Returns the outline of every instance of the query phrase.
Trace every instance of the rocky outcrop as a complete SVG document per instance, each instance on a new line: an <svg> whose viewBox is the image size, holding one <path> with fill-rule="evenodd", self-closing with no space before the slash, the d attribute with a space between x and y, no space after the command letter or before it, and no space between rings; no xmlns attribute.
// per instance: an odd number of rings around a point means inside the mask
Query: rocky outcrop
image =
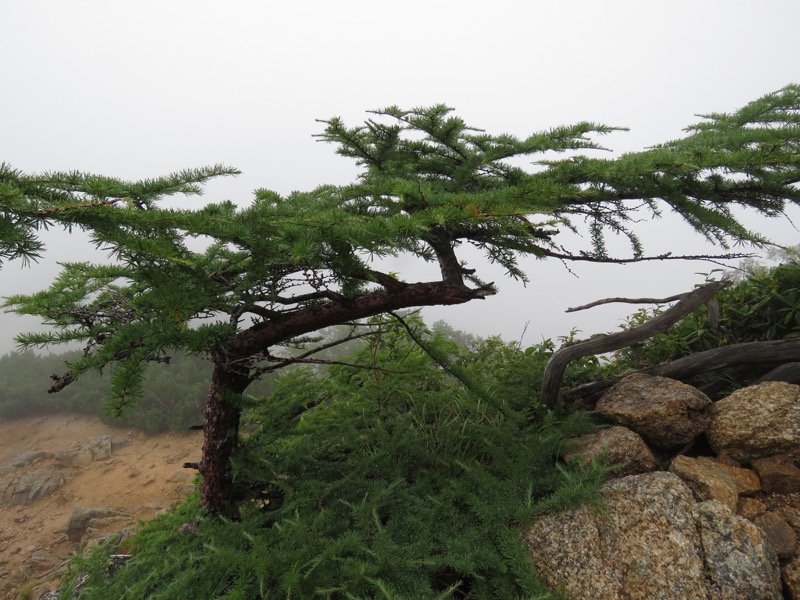
<svg viewBox="0 0 800 600"><path fill-rule="evenodd" d="M38 471L34 472L26 472L18 474L10 473L0 479L0 499L4 504L12 506L29 505L52 494L64 485L67 480L63 474L51 471Z"/></svg>
<svg viewBox="0 0 800 600"><path fill-rule="evenodd" d="M526 537L532 558L545 583L577 600L624 598L649 599L673 598L736 599L800 598L800 386L772 381L743 389L713 404L684 384L662 378L637 375L624 379L598 402L597 412L615 425L600 432L577 439L577 448L565 456L565 460L583 465L597 459L624 466L608 474L616 478L603 486L603 510L582 509L538 518Z"/></svg>
<svg viewBox="0 0 800 600"><path fill-rule="evenodd" d="M76 443L57 453L35 450L25 452L14 457L11 462L0 470L0 502L10 506L30 505L49 496L66 484L68 477L63 470L67 468L86 467L94 461L109 458L113 451L127 444L127 440L110 436L100 436L86 441ZM47 461L52 463L51 468L33 470L29 469Z"/></svg>
<svg viewBox="0 0 800 600"><path fill-rule="evenodd" d="M108 435L92 438L92 439L75 443L61 451L55 457L56 465L63 468L76 467L85 467L95 461L106 459L112 455L112 452L130 443L126 438L118 438Z"/></svg>
<svg viewBox="0 0 800 600"><path fill-rule="evenodd" d="M0 420L0 507L0 599L37 598L56 587L71 554L99 543L118 544L120 539L135 530L140 522L151 518L187 495L194 474L180 467L180 459L198 452L202 439L198 434L182 435L167 433L148 436L136 431L106 426L97 419L72 415L49 415L10 422Z"/></svg>
<svg viewBox="0 0 800 600"><path fill-rule="evenodd" d="M10 466L14 468L22 468L36 463L40 461L52 458L54 454L50 452L35 450L31 450L18 455L11 461Z"/></svg>
<svg viewBox="0 0 800 600"><path fill-rule="evenodd" d="M659 468L659 464L649 447L638 434L624 427L618 426L613 426L575 439L576 448L564 456L567 462L577 461L580 465L587 465L593 458L600 457L609 465L619 465L609 473L611 477L620 477L653 471Z"/></svg>
<svg viewBox="0 0 800 600"><path fill-rule="evenodd" d="M602 396L596 406L596 412L615 424L625 426L636 432L655 447L668 449L683 446L691 442L706 429L708 421L706 410L710 405L710 400L705 394L690 386L671 379L640 374L634 374L623 379Z"/></svg>
<svg viewBox="0 0 800 600"><path fill-rule="evenodd" d="M125 510L119 507L107 506L108 507L92 508L79 507L75 508L68 522L66 533L67 537L70 541L82 543L88 532L93 529L91 537L96 538L102 531L117 530L135 524L132 516Z"/></svg>
<svg viewBox="0 0 800 600"><path fill-rule="evenodd" d="M756 459L782 454L789 454L795 459L800 458L800 386L782 382L766 382L741 389L714 404L710 411L710 421L707 433L708 440L716 453L727 455L741 462L750 462Z"/></svg>
<svg viewBox="0 0 800 600"><path fill-rule="evenodd" d="M535 523L526 536L528 547L539 574L548 585L578 599L615 600L622 598L683 600L717 598L764 600L781 597L777 559L757 527L714 500L696 504L692 491L676 476L665 471L625 477L608 483L602 489L604 503L602 512L585 507L564 513L546 516Z"/></svg>

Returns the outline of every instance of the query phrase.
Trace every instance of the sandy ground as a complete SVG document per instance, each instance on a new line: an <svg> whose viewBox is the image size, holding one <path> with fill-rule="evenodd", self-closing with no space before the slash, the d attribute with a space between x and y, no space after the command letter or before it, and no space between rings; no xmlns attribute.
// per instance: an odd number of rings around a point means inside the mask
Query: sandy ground
<svg viewBox="0 0 800 600"><path fill-rule="evenodd" d="M113 451L110 457L92 462L88 466L56 469L52 460L45 459L24 468L30 470L57 470L66 477L67 483L52 495L29 506L0 505L0 599L15 599L21 597L36 599L44 592L58 587L57 573L71 554L81 549L82 544L68 540L66 534L68 520L76 507L93 508L112 506L126 509L134 519L147 520L182 499L191 489L196 471L182 468L184 462L196 462L200 456L202 433L148 435L132 429L109 427L96 418L72 415L59 415L12 421L0 422L0 467L7 465L17 456L29 450L39 450L56 453L75 443L106 435L123 438L129 443ZM31 591L26 597L18 593L21 588Z"/></svg>

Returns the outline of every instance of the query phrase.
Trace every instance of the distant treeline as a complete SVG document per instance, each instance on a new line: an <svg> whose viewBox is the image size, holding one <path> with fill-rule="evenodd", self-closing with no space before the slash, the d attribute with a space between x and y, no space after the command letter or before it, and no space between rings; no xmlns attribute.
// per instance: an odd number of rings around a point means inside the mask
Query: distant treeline
<svg viewBox="0 0 800 600"><path fill-rule="evenodd" d="M80 351L40 356L31 351L0 356L0 420L63 411L100 415L108 423L135 427L146 431L183 430L203 422L204 403L210 384L211 364L200 357L183 354L173 355L169 364L152 364L146 373L143 394L137 403L126 408L119 416L110 404L110 373L88 373L56 394L48 394L52 374L63 375L68 362L81 356ZM714 319L706 307L697 310L666 331L642 343L619 351L609 358L587 357L571 365L562 383L565 388L597 378L648 367L722 346L746 342L800 338L800 263L793 253L785 262L771 268L751 264L735 284L717 294L718 309ZM481 339L439 321L430 328L435 339L447 340L466 351L455 363L468 359L476 381L485 379L484 369L497 367L499 355L512 368L501 377L492 377L493 386L502 386L508 396L525 396L527 404L537 402L541 374L556 344L548 340L524 350L517 344L508 344L497 338ZM321 359L369 364L373 360L358 353L386 341L385 331L369 342L362 340L330 348L316 356ZM709 377L727 382L731 390L752 383L747 369L737 368L713 372ZM246 395L256 398L268 396L275 387L276 376L275 372L249 386ZM626 327L636 326L653 317L660 309L642 308L627 319ZM341 337L346 330L331 328L322 332L316 341L326 342ZM307 366L309 379L325 370L323 365ZM573 331L558 340L570 344L577 332Z"/></svg>
<svg viewBox="0 0 800 600"><path fill-rule="evenodd" d="M199 357L182 354L171 357L170 364L154 364L148 369L143 394L138 403L126 408L120 415L108 404L110 383L108 373L88 373L56 394L48 394L52 374L62 374L65 370L65 363L80 357L80 350L61 354L38 355L30 350L19 353L10 353L0 357L0 419L6 420L63 411L97 415L110 424L135 427L150 432L169 430L184 430L193 425L202 424L205 397L209 387L211 369L207 361ZM268 393L272 381L268 379L251 386L252 394Z"/></svg>

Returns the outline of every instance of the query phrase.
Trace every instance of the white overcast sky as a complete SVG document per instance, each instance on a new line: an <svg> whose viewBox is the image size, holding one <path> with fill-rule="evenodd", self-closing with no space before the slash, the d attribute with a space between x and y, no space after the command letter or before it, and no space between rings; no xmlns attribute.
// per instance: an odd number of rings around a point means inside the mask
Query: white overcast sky
<svg viewBox="0 0 800 600"><path fill-rule="evenodd" d="M472 0L339 1L69 0L1 0L0 5L0 159L23 171L78 170L132 179L154 177L188 167L224 163L242 169L243 175L208 185L204 201L229 199L245 205L255 188L266 187L282 193L351 181L356 172L352 164L312 138L322 127L314 120L339 115L353 125L364 119L366 110L396 104L404 107L448 103L471 124L495 133L524 134L585 119L632 129L603 139L615 151L634 150L674 138L701 113L733 110L751 100L800 79L799 0L548 1ZM622 266L572 265L572 274L557 262L525 262L531 281L527 287L503 280L502 273L483 273L500 284L500 295L467 305L428 310L428 320L444 318L460 329L517 340L529 321L526 343L566 334L575 326L585 334L615 330L631 306L610 306L565 316L563 309L607 296L667 296L689 289L715 266L698 262ZM52 261L86 257L83 239L50 235L48 261L28 269L12 262L0 270L0 296L44 288L56 271ZM712 252L679 221L669 219L640 227L647 251ZM785 246L800 244L799 234L789 222L747 221ZM0 314L0 352L8 351L13 333L36 323ZM405 272L407 280L425 276L425 271Z"/></svg>

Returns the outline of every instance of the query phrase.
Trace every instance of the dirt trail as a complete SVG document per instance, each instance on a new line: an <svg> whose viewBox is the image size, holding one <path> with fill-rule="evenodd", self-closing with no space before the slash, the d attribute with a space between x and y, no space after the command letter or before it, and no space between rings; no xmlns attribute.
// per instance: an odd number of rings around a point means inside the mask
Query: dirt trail
<svg viewBox="0 0 800 600"><path fill-rule="evenodd" d="M7 478L30 472L52 471L67 482L54 493L27 506L15 505L7 499L0 506L0 599L16 599L20 588L30 589L29 598L36 599L43 593L57 587L57 572L71 554L81 549L88 541L71 541L67 536L68 522L76 507L95 508L110 506L123 508L131 517L113 520L88 532L88 537L94 538L124 526L135 527L135 519L147 520L189 494L196 471L182 468L183 463L199 460L202 433L148 435L133 429L111 427L92 417L71 415L56 415L20 420L0 422L0 474ZM102 436L112 436L115 442L110 456L92 460L84 455L78 462L79 466L63 466L56 456L44 456L22 467L10 469L11 461L27 451L38 450L55 455L77 443L95 439Z"/></svg>

